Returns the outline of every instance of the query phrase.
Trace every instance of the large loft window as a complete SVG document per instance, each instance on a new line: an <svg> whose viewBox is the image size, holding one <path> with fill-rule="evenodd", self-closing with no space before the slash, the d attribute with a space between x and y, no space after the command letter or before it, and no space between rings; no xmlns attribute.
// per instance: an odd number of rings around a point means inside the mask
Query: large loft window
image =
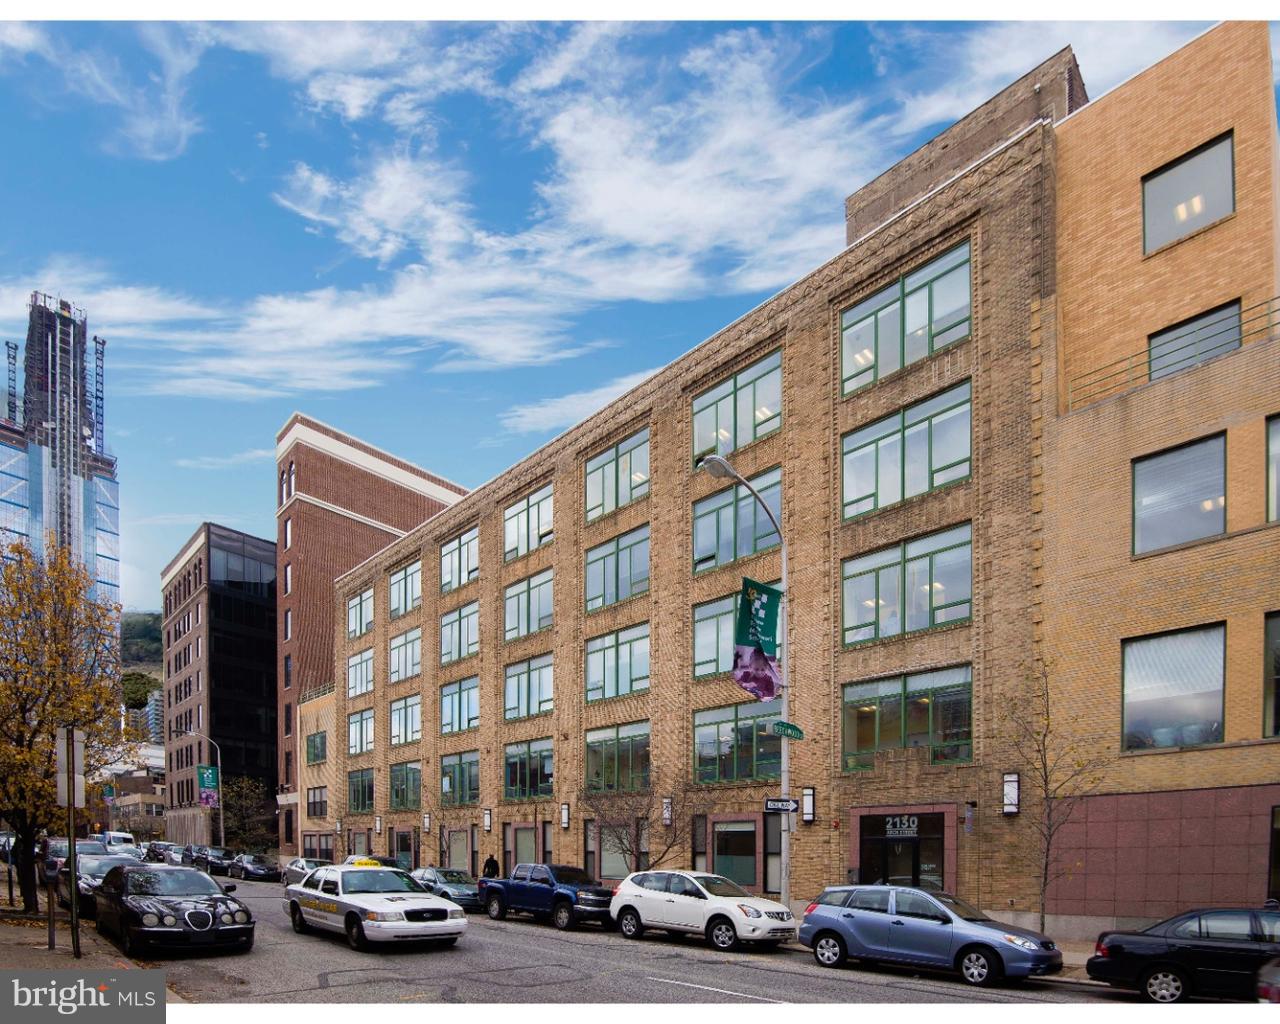
<svg viewBox="0 0 1280 1024"><path fill-rule="evenodd" d="M446 593L478 577L478 526L473 528L445 543L441 547L441 593Z"/></svg>
<svg viewBox="0 0 1280 1024"><path fill-rule="evenodd" d="M372 587L349 600L347 609L348 623L348 638L354 638L367 632L373 628L374 597Z"/></svg>
<svg viewBox="0 0 1280 1024"><path fill-rule="evenodd" d="M347 672L347 697L351 698L370 691L373 687L373 650L369 649L352 655L348 659Z"/></svg>
<svg viewBox="0 0 1280 1024"><path fill-rule="evenodd" d="M504 752L505 771L504 794L505 799L525 799L550 796L554 793L553 780L553 742L551 738L507 745Z"/></svg>
<svg viewBox="0 0 1280 1024"><path fill-rule="evenodd" d="M780 539L769 518L746 487L739 484L704 498L693 506L694 571L699 572L718 567L777 546ZM781 468L775 468L751 478L750 482L777 518L781 520Z"/></svg>
<svg viewBox="0 0 1280 1024"><path fill-rule="evenodd" d="M1133 461L1133 554L1140 554L1225 532L1225 436L1219 435L1165 452Z"/></svg>
<svg viewBox="0 0 1280 1024"><path fill-rule="evenodd" d="M972 583L972 547L970 523L942 531L843 562L843 643L847 645L876 640L969 619L971 615Z"/></svg>
<svg viewBox="0 0 1280 1024"><path fill-rule="evenodd" d="M390 617L395 618L421 605L421 559L390 573L389 579L389 593Z"/></svg>
<svg viewBox="0 0 1280 1024"><path fill-rule="evenodd" d="M479 723L479 678L475 676L441 686L440 699L440 733L445 734L463 731L477 727Z"/></svg>
<svg viewBox="0 0 1280 1024"><path fill-rule="evenodd" d="M549 628L553 625L553 570L549 569L534 576L517 582L506 588L504 598L504 639L510 640Z"/></svg>
<svg viewBox="0 0 1280 1024"><path fill-rule="evenodd" d="M466 804L474 804L479 802L479 772L480 764L479 751L469 751L458 754L448 755L441 758L441 804L447 806Z"/></svg>
<svg viewBox="0 0 1280 1024"><path fill-rule="evenodd" d="M695 465L703 457L709 454L725 455L779 429L781 425L781 352L776 351L693 399L693 460Z"/></svg>
<svg viewBox="0 0 1280 1024"><path fill-rule="evenodd" d="M650 722L645 721L586 732L586 757L585 780L587 790L608 792L644 790L648 788L650 779Z"/></svg>
<svg viewBox="0 0 1280 1024"><path fill-rule="evenodd" d="M972 718L971 667L964 666L846 685L843 692L842 764L845 771L872 769L876 750L928 746L931 763L963 762L971 759Z"/></svg>
<svg viewBox="0 0 1280 1024"><path fill-rule="evenodd" d="M1229 132L1142 178L1144 253L1150 253L1226 216L1235 210L1233 150L1233 135Z"/></svg>
<svg viewBox="0 0 1280 1024"><path fill-rule="evenodd" d="M587 551L585 559L585 606L587 611L593 611L648 591L649 587L649 524L643 526Z"/></svg>
<svg viewBox="0 0 1280 1024"><path fill-rule="evenodd" d="M421 669L421 628L416 628L392 638L389 643L389 682L396 682L418 675Z"/></svg>
<svg viewBox="0 0 1280 1024"><path fill-rule="evenodd" d="M1189 746L1223 741L1225 625L1215 625L1123 641L1123 745L1125 750Z"/></svg>
<svg viewBox="0 0 1280 1024"><path fill-rule="evenodd" d="M550 653L526 661L506 666L504 694L504 716L506 720L529 717L551 711L554 706L553 683L553 658Z"/></svg>
<svg viewBox="0 0 1280 1024"><path fill-rule="evenodd" d="M649 462L649 432L647 428L587 461L585 476L585 516L589 523L648 494L650 477Z"/></svg>
<svg viewBox="0 0 1280 1024"><path fill-rule="evenodd" d="M586 682L586 701L591 702L648 689L650 673L649 657L650 627L647 622L623 630L587 640L586 646L585 678Z"/></svg>
<svg viewBox="0 0 1280 1024"><path fill-rule="evenodd" d="M971 467L971 384L967 381L962 384L843 437L843 511L846 518L864 514L955 481L969 478Z"/></svg>
<svg viewBox="0 0 1280 1024"><path fill-rule="evenodd" d="M1239 348L1241 343L1241 311L1239 301L1234 301L1216 309L1192 318L1149 336L1149 379L1157 380Z"/></svg>
<svg viewBox="0 0 1280 1024"><path fill-rule="evenodd" d="M1277 685L1280 681L1280 612L1272 612L1266 616L1264 628L1264 686L1263 691L1264 713L1264 724L1263 735L1267 737L1280 736L1280 705L1277 701Z"/></svg>
<svg viewBox="0 0 1280 1024"><path fill-rule="evenodd" d="M843 394L849 394L942 348L968 337L971 329L970 247L967 240L841 314Z"/></svg>
<svg viewBox="0 0 1280 1024"><path fill-rule="evenodd" d="M1280 518L1280 415L1267 420L1267 457L1266 480L1267 506L1267 521L1275 521Z"/></svg>
<svg viewBox="0 0 1280 1024"><path fill-rule="evenodd" d="M473 602L442 615L440 629L440 664L443 665L478 652L478 634L479 602Z"/></svg>
<svg viewBox="0 0 1280 1024"><path fill-rule="evenodd" d="M694 716L695 769L697 782L704 783L774 779L779 777L781 764L781 738L770 731L772 723L780 719L780 700L753 702L697 712Z"/></svg>
<svg viewBox="0 0 1280 1024"><path fill-rule="evenodd" d="M553 486L549 484L522 498L504 511L504 561L510 561L552 541L553 537Z"/></svg>
<svg viewBox="0 0 1280 1024"><path fill-rule="evenodd" d="M419 741L421 737L421 694L416 694L390 702L389 709L390 744L395 745Z"/></svg>

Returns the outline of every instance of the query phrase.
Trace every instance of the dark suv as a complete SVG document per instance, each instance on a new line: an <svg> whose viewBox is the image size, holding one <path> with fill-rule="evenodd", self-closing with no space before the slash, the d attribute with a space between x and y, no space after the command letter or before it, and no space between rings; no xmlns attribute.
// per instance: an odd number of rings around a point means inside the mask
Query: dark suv
<svg viewBox="0 0 1280 1024"><path fill-rule="evenodd" d="M211 875L220 874L229 874L229 868L234 857L228 848L216 846L198 847L192 862L195 867Z"/></svg>

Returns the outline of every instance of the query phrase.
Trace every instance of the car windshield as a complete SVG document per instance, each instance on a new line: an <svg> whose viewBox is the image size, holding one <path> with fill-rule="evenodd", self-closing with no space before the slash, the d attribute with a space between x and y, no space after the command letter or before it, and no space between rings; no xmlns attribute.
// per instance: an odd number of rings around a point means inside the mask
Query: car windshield
<svg viewBox="0 0 1280 1024"><path fill-rule="evenodd" d="M109 852L105 845L99 842L91 841L78 841L76 847L78 855L107 855ZM65 857L68 853L65 842L62 847L62 852L55 855Z"/></svg>
<svg viewBox="0 0 1280 1024"><path fill-rule="evenodd" d="M711 895L726 897L750 897L751 895L736 883L722 876L702 875L694 876L694 880Z"/></svg>
<svg viewBox="0 0 1280 1024"><path fill-rule="evenodd" d="M343 892L347 894L371 893L425 892L422 886L407 874L397 870L372 870L345 871L342 876Z"/></svg>
<svg viewBox="0 0 1280 1024"><path fill-rule="evenodd" d="M134 870L126 873L125 889L130 895L176 896L221 894L222 890L208 875L196 870L160 870L156 871Z"/></svg>
<svg viewBox="0 0 1280 1024"><path fill-rule="evenodd" d="M575 885L595 885L594 879L586 872L580 868L563 865L554 865L553 870L557 881L562 884Z"/></svg>
<svg viewBox="0 0 1280 1024"><path fill-rule="evenodd" d="M257 865L266 865L269 863L267 858L263 855L250 855L245 858L245 862Z"/></svg>
<svg viewBox="0 0 1280 1024"><path fill-rule="evenodd" d="M227 856L228 852L226 848L218 847L208 847L206 851L207 855L212 857L223 858Z"/></svg>
<svg viewBox="0 0 1280 1024"><path fill-rule="evenodd" d="M304 862L308 868L315 868L329 865L331 862L327 860L319 859L305 859Z"/></svg>
<svg viewBox="0 0 1280 1024"><path fill-rule="evenodd" d="M136 862L131 858L119 856L110 856L104 857L92 856L77 860L77 869L80 874L100 879L113 867L123 864L128 865Z"/></svg>
<svg viewBox="0 0 1280 1024"><path fill-rule="evenodd" d="M954 914L966 921L975 922L992 920L984 914L964 901L952 895L938 892L932 892L931 896Z"/></svg>
<svg viewBox="0 0 1280 1024"><path fill-rule="evenodd" d="M475 883L469 874L464 871L458 870L438 870L437 873L441 881L447 883L467 885Z"/></svg>

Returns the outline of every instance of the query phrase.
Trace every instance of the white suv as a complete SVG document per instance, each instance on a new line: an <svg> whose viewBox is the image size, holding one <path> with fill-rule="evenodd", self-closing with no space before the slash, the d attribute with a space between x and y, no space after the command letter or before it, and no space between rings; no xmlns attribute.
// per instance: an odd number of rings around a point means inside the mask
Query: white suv
<svg viewBox="0 0 1280 1024"><path fill-rule="evenodd" d="M733 950L742 940L772 945L796 939L797 925L790 911L780 903L752 895L734 882L722 876L697 871L648 871L630 874L615 890L609 911L625 938L639 938L647 926L675 933L701 933L718 949Z"/></svg>

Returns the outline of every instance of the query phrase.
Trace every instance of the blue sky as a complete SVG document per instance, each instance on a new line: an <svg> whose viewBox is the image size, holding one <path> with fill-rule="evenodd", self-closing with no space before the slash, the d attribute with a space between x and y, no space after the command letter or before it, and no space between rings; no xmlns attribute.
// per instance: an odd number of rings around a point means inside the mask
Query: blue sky
<svg viewBox="0 0 1280 1024"><path fill-rule="evenodd" d="M273 537L273 437L291 411L302 410L469 487L481 483L841 249L843 197L1069 41L1094 96L1168 53L1205 26L1186 23L826 23L172 24L0 23L0 119L8 145L0 166L0 337L23 339L26 295L34 288L75 300L107 341L107 439L120 461L125 607L158 608L160 568L204 518Z"/></svg>

